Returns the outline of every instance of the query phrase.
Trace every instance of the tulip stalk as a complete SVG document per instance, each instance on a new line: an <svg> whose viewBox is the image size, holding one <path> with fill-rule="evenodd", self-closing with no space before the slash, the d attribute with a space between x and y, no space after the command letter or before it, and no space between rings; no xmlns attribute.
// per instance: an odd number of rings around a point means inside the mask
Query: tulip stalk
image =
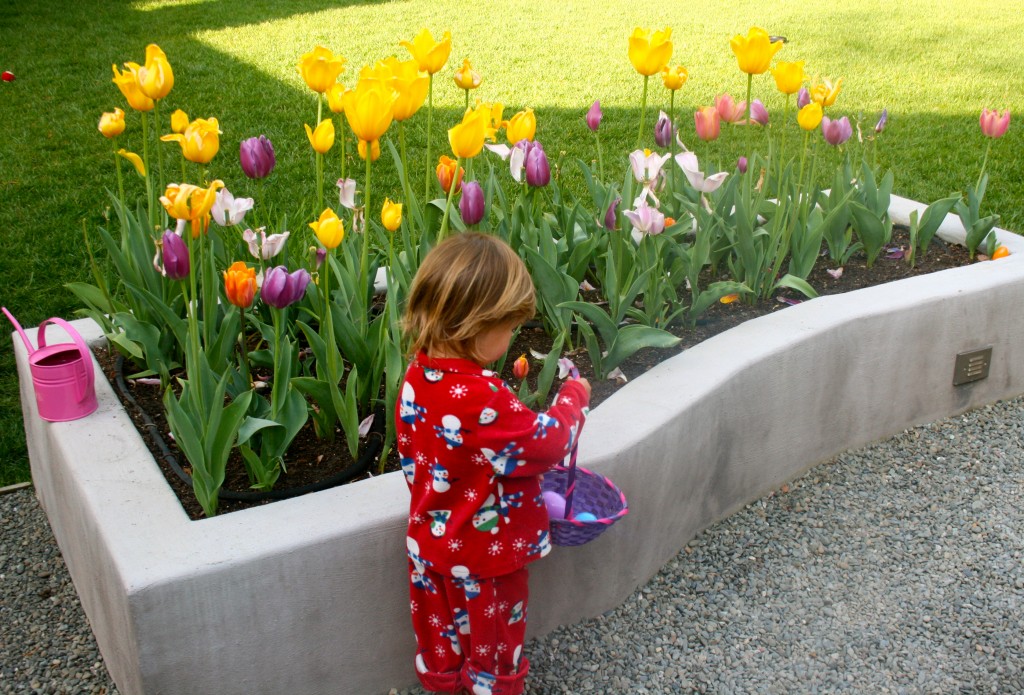
<svg viewBox="0 0 1024 695"><path fill-rule="evenodd" d="M752 92L752 82L753 74L748 72L748 79L746 95L746 101L747 115L746 124L747 128L746 143L747 155L750 156L752 154L750 146L750 129L753 123L752 116L752 102L751 98Z"/></svg>
<svg viewBox="0 0 1024 695"><path fill-rule="evenodd" d="M189 279L190 293L186 298L188 305L188 319L191 354L187 355L186 364L186 374L192 369L200 370L199 361L199 355L201 351L199 329L197 313L198 309L198 291L195 265L191 265L189 272ZM189 381L197 392L198 402L205 402L203 398L202 387L203 380L200 374L196 372ZM189 236L190 256L195 244L199 244L201 253L202 247L201 237Z"/></svg>
<svg viewBox="0 0 1024 695"><path fill-rule="evenodd" d="M788 113L792 94L787 93L783 119L781 125L781 136L779 155L779 165L778 169L779 183L780 187L783 170L785 163L785 152L787 128L789 123L788 118ZM781 199L781 189L779 192Z"/></svg>
<svg viewBox="0 0 1024 695"><path fill-rule="evenodd" d="M161 147L157 144L158 174L158 184L162 185L165 181L163 170L163 164L162 151ZM160 129L159 106L160 100L156 99L154 102L154 116L156 136L159 140L160 134ZM147 173L148 171L148 163L147 165Z"/></svg>
<svg viewBox="0 0 1024 695"><path fill-rule="evenodd" d="M642 97L642 103L640 125L636 147L638 150L641 146L644 130L645 120L647 107L649 75L644 75L644 85Z"/></svg>
<svg viewBox="0 0 1024 695"><path fill-rule="evenodd" d="M371 166L372 160L370 143L367 143L365 163L365 182L364 203L363 208L365 212L364 220L363 239L360 261L360 276L369 288L370 280L368 277L369 253L369 239L370 235L369 218L369 214L371 201L370 197L371 183ZM366 292L362 292L361 295L365 303Z"/></svg>
<svg viewBox="0 0 1024 695"><path fill-rule="evenodd" d="M145 178L147 193L148 214L149 226L148 232L152 236L156 227L154 189L152 185L150 164L149 157L149 149L148 116L147 112L142 112L141 117L143 136L143 158L145 166L146 174Z"/></svg>
<svg viewBox="0 0 1024 695"><path fill-rule="evenodd" d="M239 343L241 355L241 366L243 375L249 388L252 388L253 382L251 375L248 358L247 342L245 335L245 311L244 307L239 307L240 315L240 320Z"/></svg>
<svg viewBox="0 0 1024 695"><path fill-rule="evenodd" d="M669 161L671 162L675 160L675 152L676 136L674 112L674 104L675 90L670 90L670 113L669 117L670 129L670 153L671 157ZM673 194L675 191L675 167L670 167L670 183Z"/></svg>
<svg viewBox="0 0 1024 695"><path fill-rule="evenodd" d="M462 159L461 157L456 160L455 174L450 185L446 202L445 209L437 240L439 242L444 240L447 236L450 213L452 202L459 178L458 174L461 168ZM527 185L524 180L523 187Z"/></svg>
<svg viewBox="0 0 1024 695"><path fill-rule="evenodd" d="M431 138L433 102L432 95L433 73L429 73L428 78L428 108L426 138L426 156L425 175L424 202L429 201L430 182L431 174Z"/></svg>
<svg viewBox="0 0 1024 695"><path fill-rule="evenodd" d="M125 203L125 199L122 170L120 162L121 158L117 153L119 149L115 137L114 144L114 156L119 195L119 199L123 206Z"/></svg>
<svg viewBox="0 0 1024 695"><path fill-rule="evenodd" d="M324 189L324 176L323 155L317 150L315 159L316 165L317 193L317 210L322 210L324 207L323 201ZM317 127L321 123L323 100L319 92L316 97L317 99Z"/></svg>
<svg viewBox="0 0 1024 695"><path fill-rule="evenodd" d="M980 190L983 178L984 178L987 162L992 145L993 140L989 138L986 148L977 184L976 183L975 191Z"/></svg>
<svg viewBox="0 0 1024 695"><path fill-rule="evenodd" d="M340 150L341 158L340 177L343 181L346 177L346 141L343 116L339 114L339 125L338 132L340 139Z"/></svg>

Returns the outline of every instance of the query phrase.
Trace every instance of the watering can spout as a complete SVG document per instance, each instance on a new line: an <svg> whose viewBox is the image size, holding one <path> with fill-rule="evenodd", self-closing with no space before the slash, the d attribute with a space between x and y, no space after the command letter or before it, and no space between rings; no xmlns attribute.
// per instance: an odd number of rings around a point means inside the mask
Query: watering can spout
<svg viewBox="0 0 1024 695"><path fill-rule="evenodd" d="M3 313L14 326L24 343L28 354L31 355L35 350L28 337L19 323L6 307L0 307Z"/></svg>

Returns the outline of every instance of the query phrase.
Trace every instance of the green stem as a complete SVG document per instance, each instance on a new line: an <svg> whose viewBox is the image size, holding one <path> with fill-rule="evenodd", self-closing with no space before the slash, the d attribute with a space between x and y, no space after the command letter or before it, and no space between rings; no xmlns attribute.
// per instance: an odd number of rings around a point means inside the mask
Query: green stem
<svg viewBox="0 0 1024 695"><path fill-rule="evenodd" d="M469 94L470 94L468 89L465 90L465 110L469 110Z"/></svg>
<svg viewBox="0 0 1024 695"><path fill-rule="evenodd" d="M364 214L364 220L363 241L360 262L360 276L363 282L367 283L367 288L371 287L372 283L368 275L368 264L369 250L371 198L370 196L371 186L371 164L370 147L368 142L366 150L365 169ZM362 291L361 296L365 299L367 293Z"/></svg>
<svg viewBox="0 0 1024 695"><path fill-rule="evenodd" d="M670 158L669 162L670 172L670 187L673 193L675 192L675 181L676 167L673 166L675 154L675 130L674 107L675 90L670 90Z"/></svg>
<svg viewBox="0 0 1024 695"><path fill-rule="evenodd" d="M424 195L424 203L430 200L431 151L431 137L432 121L433 101L432 96L433 74L431 73L428 78L428 108L426 138L426 151L425 172Z"/></svg>
<svg viewBox="0 0 1024 695"><path fill-rule="evenodd" d="M981 186L982 180L984 176L987 163L992 144L992 139L989 139L986 149L978 179L978 181L975 190L979 190Z"/></svg>
<svg viewBox="0 0 1024 695"><path fill-rule="evenodd" d="M181 183L185 182L187 177L186 170L186 160L183 153L181 156Z"/></svg>
<svg viewBox="0 0 1024 695"><path fill-rule="evenodd" d="M285 376L285 367L282 363L281 356L281 333L282 315L288 310L272 308L271 312L274 326L274 365L273 382L271 396L271 420L277 421L280 410L281 393L287 380Z"/></svg>
<svg viewBox="0 0 1024 695"><path fill-rule="evenodd" d="M800 195L800 191L802 191L804 185L803 178L804 168L810 131L804 131L804 141L801 156L801 160L799 174L797 182L798 190L798 195Z"/></svg>
<svg viewBox="0 0 1024 695"><path fill-rule="evenodd" d="M156 144L158 165L158 184L163 185L165 181L163 167L162 148L160 144L160 127L159 108L160 100L154 100L154 112Z"/></svg>
<svg viewBox="0 0 1024 695"><path fill-rule="evenodd" d="M452 202L457 185L459 176L458 175L461 168L462 158L458 158L456 163L455 172L449 190L444 213L438 237L438 242L442 241L447 237L448 229L448 224Z"/></svg>
<svg viewBox="0 0 1024 695"><path fill-rule="evenodd" d="M116 139L114 140L114 156L120 202L125 206L125 200L123 178L120 160L122 158L117 153L118 149Z"/></svg>
<svg viewBox="0 0 1024 695"><path fill-rule="evenodd" d="M595 130L595 137L597 148L598 165L599 173L599 177L604 181L603 162L602 153L599 134Z"/></svg>
<svg viewBox="0 0 1024 695"><path fill-rule="evenodd" d="M399 121L399 134L401 165L401 170L400 174L403 192L407 208L411 208L411 204L412 192L408 172L406 141L404 121ZM408 216L409 229L413 230L413 235L415 238L415 227L412 213L411 212Z"/></svg>
<svg viewBox="0 0 1024 695"><path fill-rule="evenodd" d="M146 173L145 180L147 192L148 217L149 225L148 233L152 236L156 227L154 191L152 184L152 180L149 157L149 145L148 116L147 112L142 112L141 115L143 135L143 157Z"/></svg>
<svg viewBox="0 0 1024 695"><path fill-rule="evenodd" d="M639 149L641 145L643 136L647 105L649 76L644 75L644 85L642 99L642 106L641 111L640 126L637 139L636 148Z"/></svg>
<svg viewBox="0 0 1024 695"><path fill-rule="evenodd" d="M324 176L323 155L317 151L315 160L316 164L317 190L317 206L316 213L318 216L324 208L323 200L324 194ZM318 92L317 97L317 117L316 128L321 124L323 100Z"/></svg>
<svg viewBox="0 0 1024 695"><path fill-rule="evenodd" d="M201 351L199 329L197 312L198 312L199 297L197 285L197 264L192 263L190 267L189 278L190 292L187 298L190 346L186 369L190 382L197 393L198 402L204 403L202 388L202 377L199 373L199 355ZM194 258L194 248L197 243L201 245L201 237L194 237L187 231L189 241L190 253ZM193 374L187 372L193 368L197 371Z"/></svg>
<svg viewBox="0 0 1024 695"><path fill-rule="evenodd" d="M788 116L791 98L792 94L787 94L784 110L784 115L781 127L781 139L779 155L779 165L778 170L779 182L777 187L777 196L781 201L782 191L778 187L781 186L781 182L783 171L785 164L785 153L786 137L789 125Z"/></svg>
<svg viewBox="0 0 1024 695"><path fill-rule="evenodd" d="M245 335L245 312L244 307L240 307L240 328L239 339L242 361L241 367L246 382L251 389L252 387L252 379L248 361L248 356L247 343Z"/></svg>
<svg viewBox="0 0 1024 695"><path fill-rule="evenodd" d="M746 141L746 155L752 158L752 154L750 151L750 132L752 124L752 103L751 99L752 91L752 79L753 75L748 73L748 80L746 97L747 117L746 119L747 133L745 137Z"/></svg>

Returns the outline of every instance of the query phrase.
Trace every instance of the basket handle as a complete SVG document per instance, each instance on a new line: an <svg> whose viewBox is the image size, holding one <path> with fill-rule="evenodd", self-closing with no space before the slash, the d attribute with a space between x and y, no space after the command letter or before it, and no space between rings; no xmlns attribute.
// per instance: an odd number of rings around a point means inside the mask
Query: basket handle
<svg viewBox="0 0 1024 695"><path fill-rule="evenodd" d="M565 499L564 519L570 519L572 503L576 479L579 431L570 453L567 477L567 485ZM580 375L577 368L574 365L571 370L571 375L574 379L578 379Z"/></svg>

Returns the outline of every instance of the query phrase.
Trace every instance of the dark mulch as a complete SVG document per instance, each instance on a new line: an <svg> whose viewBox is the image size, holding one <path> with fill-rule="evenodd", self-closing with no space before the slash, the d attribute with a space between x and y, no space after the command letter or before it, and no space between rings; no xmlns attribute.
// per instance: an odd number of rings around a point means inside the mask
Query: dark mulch
<svg viewBox="0 0 1024 695"><path fill-rule="evenodd" d="M820 262L808 280L820 295L836 294L972 263L964 247L935 239L927 255L912 268L902 259L887 258L884 252L871 269L867 268L863 256L853 256L838 280L828 273L824 262ZM666 359L749 319L784 309L789 306L783 299L795 301L800 298L791 292L753 305L740 302L713 305L703 316L696 327L670 327L683 340L675 349L642 349L621 365L622 372L631 380ZM299 488L339 472L353 463L341 436L333 444L316 439L310 423L296 438L288 452L287 473L282 473L276 489ZM156 441L154 430L162 436L165 444L187 472L187 462L169 437L158 386L128 385L133 398L155 423L155 427L144 426L141 414L131 407L126 407L191 519L201 519L203 514L188 485L172 470ZM527 328L520 332L510 349L503 377L512 384L511 365L515 356L532 351L547 353L550 349L550 341L540 328ZM595 406L623 386L614 380L596 381L586 351L579 351L573 358L582 375L591 380L593 389L591 405ZM237 451L228 465L225 489L246 492L249 482ZM268 500L257 502L221 500L219 514L273 502ZM378 461L373 462L368 473L355 479L400 469L394 452L382 467ZM113 377L114 359L102 352L98 357L106 375ZM896 228L891 247L907 247L906 231ZM537 364L530 379L540 370Z"/></svg>

